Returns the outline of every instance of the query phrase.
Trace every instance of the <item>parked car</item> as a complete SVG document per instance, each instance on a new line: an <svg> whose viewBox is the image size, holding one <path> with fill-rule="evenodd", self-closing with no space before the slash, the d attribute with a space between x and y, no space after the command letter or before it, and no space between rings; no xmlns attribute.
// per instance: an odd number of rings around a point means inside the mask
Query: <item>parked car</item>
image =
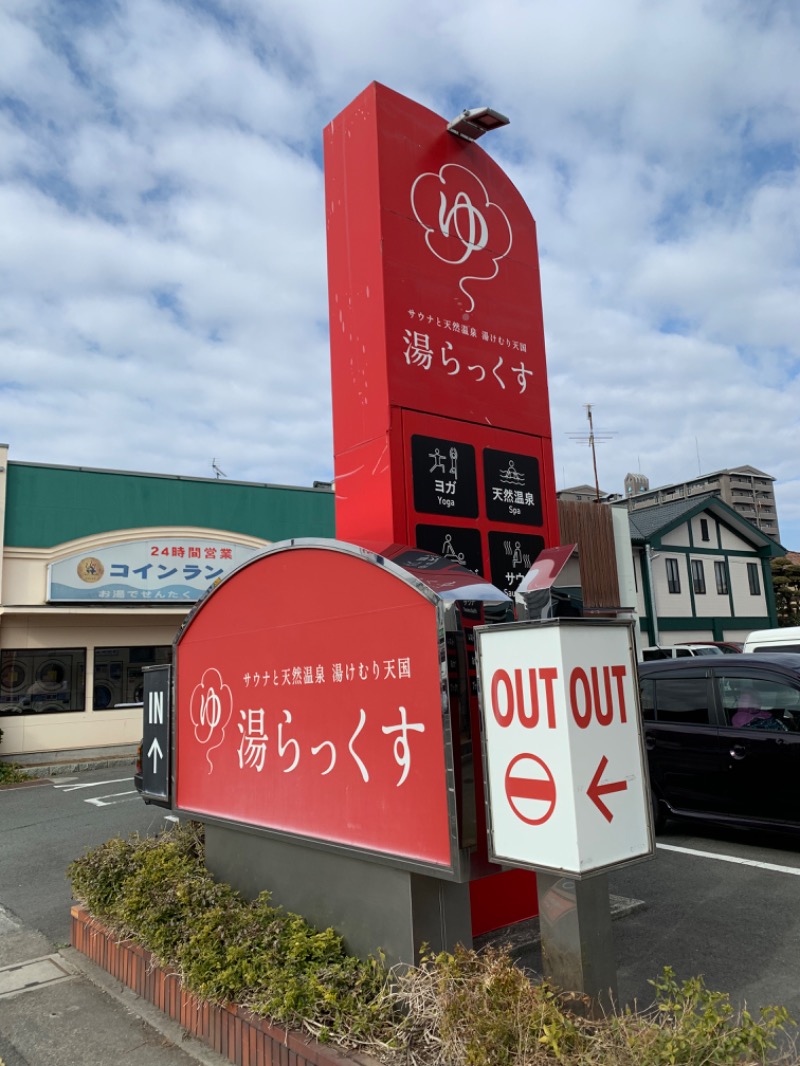
<svg viewBox="0 0 800 1066"><path fill-rule="evenodd" d="M722 654L722 650L709 644L689 643L674 646L656 645L642 649L640 657L642 662L679 658L685 658L706 655L717 655Z"/></svg>
<svg viewBox="0 0 800 1066"><path fill-rule="evenodd" d="M691 647L695 647L699 646L717 648L724 654L738 654L742 652L744 646L742 642L728 641L697 641L691 643ZM678 644L677 647L687 646L683 644Z"/></svg>
<svg viewBox="0 0 800 1066"><path fill-rule="evenodd" d="M722 655L640 663L638 668L655 828L661 828L669 816L765 829L800 831L800 654L782 654Z"/></svg>

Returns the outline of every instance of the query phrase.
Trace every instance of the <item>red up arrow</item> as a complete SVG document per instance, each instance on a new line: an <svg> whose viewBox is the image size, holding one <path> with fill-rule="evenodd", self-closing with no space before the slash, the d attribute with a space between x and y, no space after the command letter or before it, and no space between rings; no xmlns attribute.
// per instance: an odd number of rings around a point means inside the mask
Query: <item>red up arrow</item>
<svg viewBox="0 0 800 1066"><path fill-rule="evenodd" d="M627 782L623 780L600 784L601 778L608 764L607 756L603 756L587 790L588 796L608 822L613 821L613 815L602 799L605 794L627 790Z"/></svg>

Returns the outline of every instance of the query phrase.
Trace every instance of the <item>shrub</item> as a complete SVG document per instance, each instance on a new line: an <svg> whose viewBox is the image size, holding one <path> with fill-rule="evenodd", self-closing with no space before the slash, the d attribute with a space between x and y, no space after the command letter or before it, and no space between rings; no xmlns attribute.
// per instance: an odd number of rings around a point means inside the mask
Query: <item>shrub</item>
<svg viewBox="0 0 800 1066"><path fill-rule="evenodd" d="M67 868L75 898L119 935L134 939L150 950L161 964L176 968L188 989L214 1002L236 1002L289 1027L304 1028L322 1040L334 1038L351 1047L390 1036L395 1021L388 998L388 973L379 959L360 960L347 955L341 937L332 930L317 931L300 917L271 904L269 894L263 892L255 901L245 901L231 886L216 882L203 864L203 828L190 822L156 837L115 838L87 853Z"/></svg>
<svg viewBox="0 0 800 1066"><path fill-rule="evenodd" d="M737 1014L727 994L707 989L701 977L693 977L679 984L671 967L665 967L660 977L652 982L656 992L655 1006L647 1016L638 1018L630 1012L610 1020L609 1030L630 1053L629 1061L637 1066L728 1066L733 1063L763 1063L778 1044L780 1036L791 1023L786 1008L768 1007L761 1009L759 1022L746 1009Z"/></svg>
<svg viewBox="0 0 800 1066"><path fill-rule="evenodd" d="M29 775L23 771L19 765L11 762L0 761L0 785L6 784L17 783L31 779ZM2 743L3 731L0 727L0 743Z"/></svg>
<svg viewBox="0 0 800 1066"><path fill-rule="evenodd" d="M402 1028L405 1045L425 1063L438 1064L458 1063L467 1066L511 1066L524 1063L570 1061L586 1039L580 1020L567 1012L556 993L545 983L533 984L525 973L515 966L507 952L491 949L482 954L460 947L453 953L424 956L420 966L398 976L395 995L404 1017Z"/></svg>

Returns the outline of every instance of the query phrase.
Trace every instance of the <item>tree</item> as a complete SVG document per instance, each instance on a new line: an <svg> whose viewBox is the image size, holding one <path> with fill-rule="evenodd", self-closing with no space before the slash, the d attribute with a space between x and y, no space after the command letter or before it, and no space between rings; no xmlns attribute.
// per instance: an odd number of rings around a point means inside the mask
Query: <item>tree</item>
<svg viewBox="0 0 800 1066"><path fill-rule="evenodd" d="M793 626L800 625L800 560L794 552L792 557L787 556L771 559L772 575L778 621L779 626Z"/></svg>

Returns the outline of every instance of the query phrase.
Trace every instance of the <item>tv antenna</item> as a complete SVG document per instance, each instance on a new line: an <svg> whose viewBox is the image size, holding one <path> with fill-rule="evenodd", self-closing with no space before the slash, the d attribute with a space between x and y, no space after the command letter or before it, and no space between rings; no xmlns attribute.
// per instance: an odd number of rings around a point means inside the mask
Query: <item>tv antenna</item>
<svg viewBox="0 0 800 1066"><path fill-rule="evenodd" d="M591 449L594 475L596 498L596 503L600 502L600 493L598 477L595 445L610 440L614 434L601 433L599 434L594 431L592 412L592 405L588 403L582 406L586 408L589 427L589 431L588 435L579 433L567 433L568 436L579 443L588 444Z"/></svg>
<svg viewBox="0 0 800 1066"><path fill-rule="evenodd" d="M214 472L217 479L221 477L227 477L227 475L222 471L217 462L216 458L212 458L212 468Z"/></svg>

